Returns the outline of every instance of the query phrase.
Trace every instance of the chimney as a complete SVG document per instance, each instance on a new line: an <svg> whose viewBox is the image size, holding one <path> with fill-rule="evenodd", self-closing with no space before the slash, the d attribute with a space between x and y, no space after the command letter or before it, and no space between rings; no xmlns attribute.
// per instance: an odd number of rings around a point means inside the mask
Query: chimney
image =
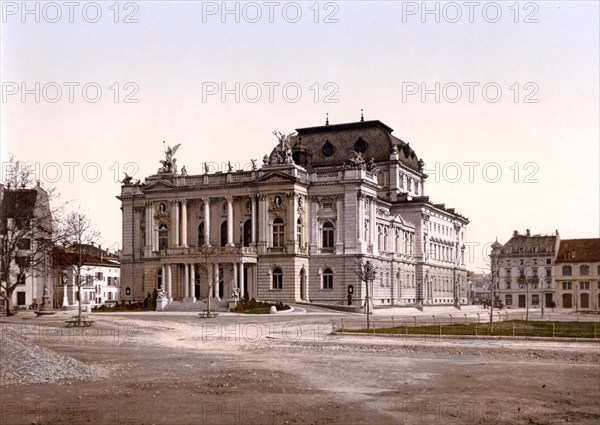
<svg viewBox="0 0 600 425"><path fill-rule="evenodd" d="M517 230L514 230L513 233L513 237L515 237L519 236L519 234Z"/></svg>
<svg viewBox="0 0 600 425"><path fill-rule="evenodd" d="M530 229L526 229L526 236L529 237L530 237Z"/></svg>

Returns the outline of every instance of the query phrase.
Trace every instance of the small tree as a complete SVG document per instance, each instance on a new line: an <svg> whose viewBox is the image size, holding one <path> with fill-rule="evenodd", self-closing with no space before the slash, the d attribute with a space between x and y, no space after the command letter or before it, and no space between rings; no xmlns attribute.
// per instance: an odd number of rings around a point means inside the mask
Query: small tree
<svg viewBox="0 0 600 425"><path fill-rule="evenodd" d="M82 279L82 272L87 269L86 264L89 260L89 246L95 244L99 241L100 235L99 231L93 226L90 219L81 211L75 211L67 214L61 224L61 235L66 250L61 262L62 266L72 268L74 274L77 291L78 311L78 325L81 324L82 311L81 300L81 289L85 284L87 280Z"/></svg>
<svg viewBox="0 0 600 425"><path fill-rule="evenodd" d="M212 258L218 251L218 247L210 245L205 245L200 247L196 248L196 253L194 256L199 266L200 270L206 274L207 278L208 285L207 308L207 313L210 318L211 306L211 295L216 283L217 283L213 271L213 265Z"/></svg>
<svg viewBox="0 0 600 425"><path fill-rule="evenodd" d="M354 271L361 281L364 281L366 285L366 292L365 296L367 321L367 330L371 329L370 328L370 284L374 281L377 272L375 267L368 259L365 263L361 260Z"/></svg>
<svg viewBox="0 0 600 425"><path fill-rule="evenodd" d="M6 316L12 315L13 304L12 300L14 292L18 285L23 284L30 278L41 276L47 277L50 273L51 265L50 261L53 244L53 216L58 214L60 210L51 210L50 200L56 197L55 189L47 190L43 189L39 182L33 187L27 164L20 162L10 155L8 164L3 165L5 187L3 191L2 208L0 214L0 294L6 303Z"/></svg>

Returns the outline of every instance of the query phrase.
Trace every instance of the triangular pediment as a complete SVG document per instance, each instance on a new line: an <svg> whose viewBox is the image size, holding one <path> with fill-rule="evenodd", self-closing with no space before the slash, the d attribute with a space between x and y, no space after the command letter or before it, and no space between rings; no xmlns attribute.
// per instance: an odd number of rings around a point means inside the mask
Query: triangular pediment
<svg viewBox="0 0 600 425"><path fill-rule="evenodd" d="M158 180L153 182L146 185L143 190L145 193L150 192L169 190L177 187L176 186L176 185L170 182L162 180Z"/></svg>
<svg viewBox="0 0 600 425"><path fill-rule="evenodd" d="M257 183L286 183L295 182L295 177L288 175L288 174L276 171L274 171L263 175L257 179Z"/></svg>

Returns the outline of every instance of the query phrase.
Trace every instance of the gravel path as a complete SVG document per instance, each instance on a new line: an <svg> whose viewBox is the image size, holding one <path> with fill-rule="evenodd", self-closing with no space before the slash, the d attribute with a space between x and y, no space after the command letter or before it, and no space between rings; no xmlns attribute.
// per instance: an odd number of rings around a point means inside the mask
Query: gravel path
<svg viewBox="0 0 600 425"><path fill-rule="evenodd" d="M9 330L4 329L1 336L0 353L0 386L48 383L69 384L74 380L95 380L108 378L115 367L100 365L87 364L68 356L62 355L42 347L19 335Z"/></svg>

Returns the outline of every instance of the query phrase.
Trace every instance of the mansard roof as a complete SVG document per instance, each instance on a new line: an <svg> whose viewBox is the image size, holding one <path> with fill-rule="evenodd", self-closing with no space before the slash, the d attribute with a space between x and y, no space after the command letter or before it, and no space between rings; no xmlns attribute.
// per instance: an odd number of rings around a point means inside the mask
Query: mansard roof
<svg viewBox="0 0 600 425"><path fill-rule="evenodd" d="M545 236L537 235L529 236L516 234L508 242L503 245L502 250L502 254L508 255L515 254L549 254L554 253L557 237L558 236Z"/></svg>
<svg viewBox="0 0 600 425"><path fill-rule="evenodd" d="M565 239L560 241L560 245L556 261L556 263L570 263L593 262L600 262L600 238L591 238L587 239Z"/></svg>
<svg viewBox="0 0 600 425"><path fill-rule="evenodd" d="M366 161L373 157L375 162L383 162L388 161L394 148L398 151L400 162L419 172L419 159L409 144L392 135L393 129L378 120L347 123L301 128L296 129L298 134L291 137L292 153L303 151L310 152L310 168L325 166L340 166L345 163L349 163L353 155L352 151L360 152Z"/></svg>

